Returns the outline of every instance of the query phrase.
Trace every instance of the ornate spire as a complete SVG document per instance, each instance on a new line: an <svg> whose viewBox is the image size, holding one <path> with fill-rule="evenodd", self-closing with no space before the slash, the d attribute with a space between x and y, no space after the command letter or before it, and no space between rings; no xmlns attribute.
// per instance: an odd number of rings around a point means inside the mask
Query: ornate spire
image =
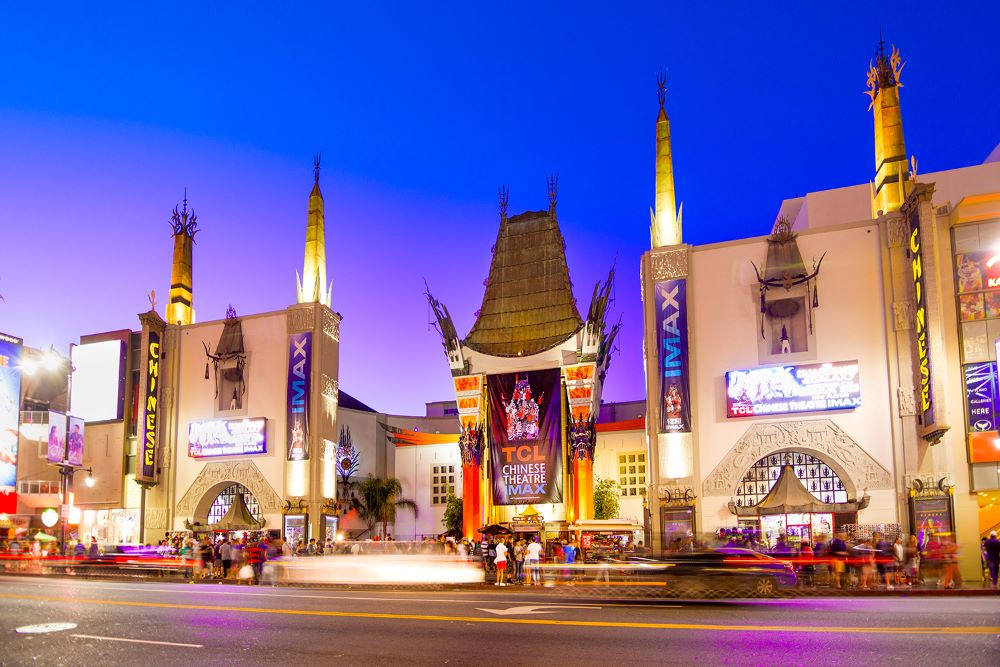
<svg viewBox="0 0 1000 667"><path fill-rule="evenodd" d="M169 222L174 240L172 271L168 302L166 313L168 323L186 325L194 323L193 294L193 246L198 229L197 216L193 209L188 210L186 187L181 207L175 206Z"/></svg>
<svg viewBox="0 0 1000 667"><path fill-rule="evenodd" d="M309 196L304 264L301 278L297 271L297 303L321 303L330 307L332 287L327 284L326 273L325 240L325 223L324 202L319 183L321 152L314 154L314 185Z"/></svg>
<svg viewBox="0 0 1000 667"><path fill-rule="evenodd" d="M507 220L507 210L509 199L509 187L505 184L500 186L499 191L499 208L502 222Z"/></svg>
<svg viewBox="0 0 1000 667"><path fill-rule="evenodd" d="M674 245L682 243L681 224L681 210L677 208L674 183L669 119L665 110L665 100L666 80L665 71L661 69L657 77L659 109L656 126L655 210L651 208L651 244L653 248Z"/></svg>
<svg viewBox="0 0 1000 667"><path fill-rule="evenodd" d="M549 214L555 217L557 201L558 181L558 174L550 174L547 178L547 190L549 201Z"/></svg>
<svg viewBox="0 0 1000 667"><path fill-rule="evenodd" d="M880 30L879 46L874 61L869 63L866 94L870 97L869 109L873 110L875 137L875 158L876 172L872 205L872 217L898 210L907 195L909 179L899 97L900 77L903 66L898 50L893 44L890 55L886 55Z"/></svg>

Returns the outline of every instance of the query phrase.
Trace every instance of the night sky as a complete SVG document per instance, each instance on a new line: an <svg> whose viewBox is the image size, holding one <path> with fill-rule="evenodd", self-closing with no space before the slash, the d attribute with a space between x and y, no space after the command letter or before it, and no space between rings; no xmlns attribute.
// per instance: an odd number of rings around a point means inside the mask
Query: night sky
<svg viewBox="0 0 1000 667"><path fill-rule="evenodd" d="M497 187L510 184L510 213L546 208L545 175L559 174L559 217L580 309L585 313L593 286L618 258L618 279L610 318L623 317L622 335L605 390L606 401L643 398L638 257L648 248L656 111L656 71L666 66L678 199L684 202L684 239L699 244L768 233L782 198L869 181L873 175L873 131L864 82L881 26L906 60L901 94L907 147L923 173L981 163L1000 139L1000 49L996 47L997 3L826 3L815 11L800 3L765 10L771 3L704 4L704 8L679 9L668 3L598 3L455 4L458 6L371 4L370 10L328 2L293 11L252 3L228 11L166 5L161 11L134 5L45 6L44 18L32 3L8 3L0 12L0 295L0 330L64 352L81 335L138 326L137 313L148 309L147 294L155 288L161 315L167 299L172 247L167 219L186 188L201 225L193 263L197 320L221 319L230 303L242 314L282 309L295 301L295 269L301 269L313 152L322 149L328 261L335 309L343 314L340 387L381 411L420 414L426 401L452 399L448 367L423 296L424 280L450 309L464 337L480 305L498 224Z"/></svg>

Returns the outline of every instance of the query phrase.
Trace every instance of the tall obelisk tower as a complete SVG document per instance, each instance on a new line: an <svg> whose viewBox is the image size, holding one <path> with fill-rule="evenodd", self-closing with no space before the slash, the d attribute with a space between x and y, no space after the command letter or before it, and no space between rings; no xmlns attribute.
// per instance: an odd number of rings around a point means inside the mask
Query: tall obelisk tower
<svg viewBox="0 0 1000 667"><path fill-rule="evenodd" d="M297 303L321 303L329 307L331 302L331 294L332 286L328 286L326 280L324 200L319 185L320 163L321 154L317 153L314 159L314 185L309 197L304 265L301 277L297 274Z"/></svg>
<svg viewBox="0 0 1000 667"><path fill-rule="evenodd" d="M197 217L193 209L188 213L186 190L182 210L174 209L171 220L174 242L172 272L166 316L167 324L186 325L194 323L195 319L193 304L193 277L192 254L194 239L197 232Z"/></svg>
<svg viewBox="0 0 1000 667"><path fill-rule="evenodd" d="M893 47L890 57L885 54L884 43L880 35L879 48L873 65L870 61L867 93L871 98L870 106L874 115L875 161L876 173L873 188L873 217L898 210L905 199L910 186L898 91L901 86L899 77L902 67L898 49Z"/></svg>
<svg viewBox="0 0 1000 667"><path fill-rule="evenodd" d="M670 122L665 110L665 77L662 71L657 80L658 88L659 111L656 124L655 208L655 212L651 209L651 244L653 248L676 245L682 243L681 211L676 208L676 201L670 132Z"/></svg>

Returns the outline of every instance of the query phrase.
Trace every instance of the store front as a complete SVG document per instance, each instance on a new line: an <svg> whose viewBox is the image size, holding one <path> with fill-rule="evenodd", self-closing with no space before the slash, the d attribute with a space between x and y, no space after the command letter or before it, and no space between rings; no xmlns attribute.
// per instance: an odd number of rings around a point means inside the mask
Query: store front
<svg viewBox="0 0 1000 667"><path fill-rule="evenodd" d="M758 541L769 548L775 547L782 536L793 549L798 549L803 542L814 543L818 540L830 537L840 526L857 524L858 512L868 506L869 498L866 494L860 500L850 499L842 482L834 471L821 460L800 452L785 452L760 459L746 474L740 488L737 500L729 504L730 511L737 517L741 530L755 535Z"/></svg>

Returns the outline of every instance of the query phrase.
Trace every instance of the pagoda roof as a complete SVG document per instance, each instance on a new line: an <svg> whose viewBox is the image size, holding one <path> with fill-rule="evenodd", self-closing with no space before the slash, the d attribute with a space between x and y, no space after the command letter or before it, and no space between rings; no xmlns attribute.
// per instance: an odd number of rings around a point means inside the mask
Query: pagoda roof
<svg viewBox="0 0 1000 667"><path fill-rule="evenodd" d="M508 357L532 355L555 347L577 333L583 325L572 291L565 255L564 243L554 211L530 211L502 220L495 246L483 301L475 323L463 343L472 350L493 356Z"/></svg>
<svg viewBox="0 0 1000 667"><path fill-rule="evenodd" d="M826 503L819 500L809 492L795 474L792 465L784 465L778 478L769 493L758 504L747 507L737 507L732 501L729 505L731 511L739 516L761 516L781 514L818 513L839 513L856 512L867 507L870 498L866 495L859 501L849 501L845 503Z"/></svg>
<svg viewBox="0 0 1000 667"><path fill-rule="evenodd" d="M247 506L242 493L236 493L232 503L225 515L217 523L209 525L208 528L213 531L228 531L251 530L259 529L263 526L263 522L257 520L251 513Z"/></svg>

